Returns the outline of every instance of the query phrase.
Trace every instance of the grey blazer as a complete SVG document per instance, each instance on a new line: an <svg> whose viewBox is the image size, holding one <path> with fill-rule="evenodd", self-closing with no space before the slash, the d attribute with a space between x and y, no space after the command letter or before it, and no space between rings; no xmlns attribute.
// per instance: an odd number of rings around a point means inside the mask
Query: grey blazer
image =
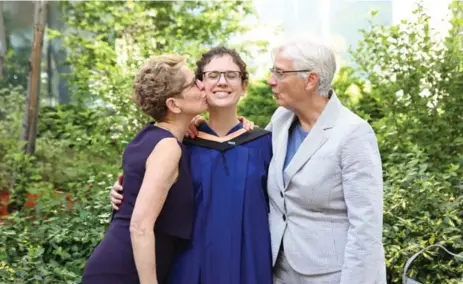
<svg viewBox="0 0 463 284"><path fill-rule="evenodd" d="M270 212L269 217L272 245L273 264L275 264L282 242L284 246L285 255L292 268L299 273L309 275L337 272L341 272L341 284L363 284L386 283L385 262L382 240L383 192L382 169L381 160L375 135L370 125L341 104L334 92L327 105L316 123L284 171L283 166L285 158L288 138L288 130L295 117L294 113L281 107L276 110L267 129L272 130L273 158L269 167L268 189L270 201ZM288 183L284 184L283 174Z"/></svg>

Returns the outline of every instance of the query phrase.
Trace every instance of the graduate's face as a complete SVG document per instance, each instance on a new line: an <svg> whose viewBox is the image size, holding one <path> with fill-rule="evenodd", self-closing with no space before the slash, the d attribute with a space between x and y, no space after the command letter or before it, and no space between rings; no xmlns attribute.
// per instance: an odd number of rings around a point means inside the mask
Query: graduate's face
<svg viewBox="0 0 463 284"><path fill-rule="evenodd" d="M236 107L239 100L245 93L246 87L241 78L241 74L239 66L233 62L231 55L221 55L213 58L204 68L203 83L204 81L208 104L210 108L218 107L219 108Z"/></svg>

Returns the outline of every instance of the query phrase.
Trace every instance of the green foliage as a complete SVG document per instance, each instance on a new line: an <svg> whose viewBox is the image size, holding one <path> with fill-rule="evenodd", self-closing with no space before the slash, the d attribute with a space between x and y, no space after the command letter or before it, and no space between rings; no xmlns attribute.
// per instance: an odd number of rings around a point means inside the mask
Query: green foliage
<svg viewBox="0 0 463 284"><path fill-rule="evenodd" d="M132 2L90 1L76 2L63 2L64 20L73 28L62 34L50 30L50 35L62 37L65 46L70 50L68 60L74 69L68 82L72 85L74 98L85 105L103 104L114 110L114 117L124 117L125 121L122 124L125 142L148 120L135 106L131 100L132 84L136 70L145 59L153 55L169 53L177 53L187 56L187 61L191 66L199 55L213 44L226 43L232 36L247 30L241 23L241 18L251 13L251 3L246 1L136 1Z"/></svg>
<svg viewBox="0 0 463 284"><path fill-rule="evenodd" d="M372 25L368 31L363 31L363 38L353 55L358 65L357 77L366 78L365 83L369 88L360 88L362 97L352 107L371 121L377 134L383 160L385 182L384 235L389 283L400 283L404 264L409 257L424 247L438 242L457 253L463 251L463 184L461 180L463 173L463 155L461 151L463 132L463 88L461 44L461 23L462 5L453 3L455 11L454 27L444 42L430 27L429 18L419 6L415 12L417 19L413 21L404 21L399 25L389 27ZM429 253L417 260L409 274L422 283L454 283L451 279L459 279L463 274L463 265L455 259L439 253Z"/></svg>
<svg viewBox="0 0 463 284"><path fill-rule="evenodd" d="M454 252L463 252L463 237L462 233L463 221L462 215L463 203L463 196L460 189L456 190L452 186L455 180L461 178L461 171L457 165L449 165L448 169L438 174L430 173L428 169L433 164L424 153L417 150L415 153L404 154L400 155L405 162L399 163L384 163L386 173L384 215L384 228L383 233L387 262L389 283L400 283L405 263L411 256L422 248L438 242ZM450 279L460 279L462 275L462 262L440 251L431 251L420 257L414 263L408 274L412 279L418 279L423 283L452 283Z"/></svg>
<svg viewBox="0 0 463 284"><path fill-rule="evenodd" d="M337 95L344 105L368 121L375 121L384 117L384 110L377 99L374 97L370 96L372 86L359 77L355 69L349 66L342 66L336 76L333 83L333 88L336 92Z"/></svg>
<svg viewBox="0 0 463 284"><path fill-rule="evenodd" d="M12 35L11 31L13 31L11 15L6 11L1 11L3 14L4 28L6 39L7 52L3 61L3 77L0 81L0 89L15 87L21 87L25 89L27 88L27 83L29 68L29 61L32 42L28 37L20 33L16 33L16 36L21 38L21 41L26 42L25 46L13 48L12 41Z"/></svg>
<svg viewBox="0 0 463 284"><path fill-rule="evenodd" d="M22 208L1 221L0 230L0 241L3 245L0 249L0 283L78 283L85 263L92 250L102 237L109 220L110 208L108 201L108 183L114 181L120 170L121 144L118 140L120 127L108 128L105 118L109 114L103 109L83 109L71 106L47 107L42 108L39 127L40 134L37 140L36 156L25 155L21 150L18 140L22 117L24 96L20 89L8 90L4 88L0 97L2 108L0 112L3 116L1 122L2 139L0 143L1 174L2 189L12 188L10 198L10 209ZM37 197L35 208L22 207L30 193Z"/></svg>
<svg viewBox="0 0 463 284"><path fill-rule="evenodd" d="M277 106L273 98L271 87L267 85L266 80L260 80L262 81L252 82L249 86L245 98L240 102L238 110L239 114L254 122L257 126L264 127L270 122L270 119Z"/></svg>
<svg viewBox="0 0 463 284"><path fill-rule="evenodd" d="M0 89L7 88L14 86L16 87L19 86L25 89L27 88L28 73L29 59L29 55L30 49L26 48L19 48L15 49L10 49L8 50L4 60L4 68L3 72L4 76L0 81Z"/></svg>
<svg viewBox="0 0 463 284"><path fill-rule="evenodd" d="M25 156L21 150L22 143L19 140L21 132L21 124L23 116L23 106L25 101L24 90L19 86L14 88L2 88L0 91L0 164L0 191L9 190L13 185L13 180L16 179L16 185L17 191L12 193L11 198L14 201L19 200L24 204L24 196L18 197L17 193L22 192L19 195L24 195L25 187L27 187L28 180L37 176L33 173L34 169L30 166L33 158Z"/></svg>
<svg viewBox="0 0 463 284"><path fill-rule="evenodd" d="M457 38L448 40L448 45L443 45L444 41L437 36L429 26L429 17L419 8L415 13L419 18L414 22L403 22L403 24L389 27L381 26L372 26L371 31L364 31L364 39L354 53L356 61L372 87L370 96L381 105L381 108L388 111L383 120L393 132L385 142L390 141L397 145L395 147L407 152L409 145L417 145L429 155L433 161L440 162L445 169L449 157L453 157L452 163L462 159L457 154L461 148L463 133L463 123L461 107L463 105L461 65L461 57L455 50L460 48L454 44ZM386 149L393 150L393 146Z"/></svg>
<svg viewBox="0 0 463 284"><path fill-rule="evenodd" d="M79 190L79 195L75 197L79 201L74 203L72 207L66 206L67 202L65 198L50 198L42 201L34 211L24 210L14 213L5 220L6 224L0 227L0 240L2 244L0 251L0 283L79 283L86 260L94 248L102 238L110 217L110 210L108 205L107 180L114 180L115 176L100 174L94 176L96 182L101 190L96 190L96 187L90 188L86 180L74 186Z"/></svg>
<svg viewBox="0 0 463 284"><path fill-rule="evenodd" d="M0 100L1 104L0 113L1 138L0 143L0 190L11 190L10 200L12 209L20 208L25 201L27 193L41 195L47 193L50 189L71 192L77 191L75 184L87 179L92 172L104 171L109 167L120 166L120 157L123 149L119 138L121 134L121 127L112 127L107 121L110 114L106 109L86 109L72 106L42 107L39 117L39 133L36 143L36 152L34 156L25 155L22 149L22 142L18 140L20 136L23 116L24 91L21 87L0 90Z"/></svg>

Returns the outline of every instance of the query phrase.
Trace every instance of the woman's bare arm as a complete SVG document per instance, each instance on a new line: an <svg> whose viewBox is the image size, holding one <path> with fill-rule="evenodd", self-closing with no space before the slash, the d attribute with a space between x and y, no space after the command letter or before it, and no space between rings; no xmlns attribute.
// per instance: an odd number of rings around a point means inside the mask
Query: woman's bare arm
<svg viewBox="0 0 463 284"><path fill-rule="evenodd" d="M160 141L147 159L145 175L135 205L130 225L131 238L135 262L141 284L150 284L157 283L156 270L155 247L154 225L167 197L168 192L178 176L178 166L181 155L181 150L175 138L167 138Z"/></svg>

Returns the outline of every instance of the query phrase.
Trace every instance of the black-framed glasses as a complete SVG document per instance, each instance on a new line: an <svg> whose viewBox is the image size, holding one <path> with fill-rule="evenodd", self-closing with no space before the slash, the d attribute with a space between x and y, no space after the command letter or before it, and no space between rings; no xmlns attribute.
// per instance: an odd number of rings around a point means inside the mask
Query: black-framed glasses
<svg viewBox="0 0 463 284"><path fill-rule="evenodd" d="M235 71L232 70L228 71L207 71L203 72L203 77L205 81L214 82L214 83L218 81L223 74L225 79L228 82L235 82L240 80L241 78L241 72L239 71Z"/></svg>
<svg viewBox="0 0 463 284"><path fill-rule="evenodd" d="M311 72L312 70L305 69L303 70L290 70L286 71L274 68L273 66L271 69L270 67L270 72L274 75L277 80L279 80L287 73L292 73L307 72Z"/></svg>

